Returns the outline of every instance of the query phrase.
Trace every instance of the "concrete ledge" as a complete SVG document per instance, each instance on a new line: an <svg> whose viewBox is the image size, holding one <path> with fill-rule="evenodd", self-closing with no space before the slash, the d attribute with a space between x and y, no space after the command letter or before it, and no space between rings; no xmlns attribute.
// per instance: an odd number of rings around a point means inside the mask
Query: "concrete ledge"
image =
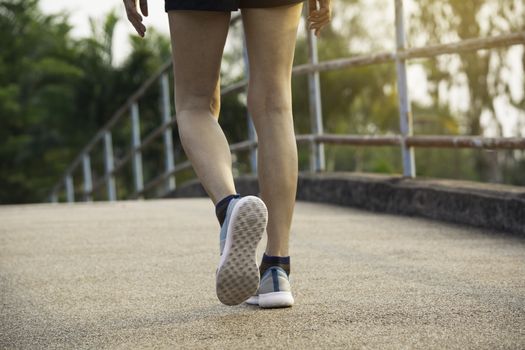
<svg viewBox="0 0 525 350"><path fill-rule="evenodd" d="M328 203L361 208L374 211L417 216L497 230L525 236L525 188L512 186L464 181L429 179L422 178L410 179L394 176L354 173L300 173L297 194L297 200ZM168 195L167 197L198 197L207 195L198 181L191 181ZM243 195L258 194L258 185L256 176L244 176L236 179L237 190Z"/></svg>

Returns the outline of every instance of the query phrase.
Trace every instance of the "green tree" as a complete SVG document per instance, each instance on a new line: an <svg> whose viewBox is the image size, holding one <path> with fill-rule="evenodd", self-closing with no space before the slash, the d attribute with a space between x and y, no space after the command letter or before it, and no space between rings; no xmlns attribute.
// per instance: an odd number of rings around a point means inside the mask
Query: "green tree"
<svg viewBox="0 0 525 350"><path fill-rule="evenodd" d="M433 98L433 105L426 108L427 114L445 112L442 117L446 119L450 112L444 111L443 101L448 104L446 97L441 96L443 91L464 86L468 91L469 109L454 116L462 134L473 135L483 135L486 131L481 122L482 114L491 117L490 130L496 136L502 136L502 123L497 117L495 105L496 97L503 95L512 104L523 111L524 99L517 100L511 95L510 81L502 79L501 70L509 69L507 56L510 51L506 48L492 50L465 53L455 56L448 56L425 61L424 65L431 88L430 93ZM495 0L479 1L444 0L421 0L416 3L418 9L410 20L411 26L411 36L415 41L425 37L429 43L440 43L446 38L461 40L525 30L525 11L519 0L499 1ZM511 152L503 152L471 151L462 153L473 160L471 176L476 180L502 182L504 174L507 170L505 164L524 161L514 157ZM513 136L522 136L518 126ZM458 69L451 68L459 57ZM525 52L522 58L522 70L525 62ZM461 77L465 77L466 82L461 81Z"/></svg>
<svg viewBox="0 0 525 350"><path fill-rule="evenodd" d="M132 39L132 52L127 60L120 66L115 65L112 57L113 35L117 17L112 12L99 23L92 21L93 36L85 39L73 39L70 34L71 27L65 15L45 15L40 12L37 0L12 0L0 2L0 27L2 38L2 49L0 53L0 150L0 203L36 202L44 200L50 188L61 176L66 167L100 127L104 125L133 92L169 57L169 41L152 31L150 42ZM158 100L148 98L145 103L145 109L152 105L158 108ZM129 136L125 142L129 144Z"/></svg>
<svg viewBox="0 0 525 350"><path fill-rule="evenodd" d="M72 97L72 86L82 75L82 71L76 67L74 57L75 50L69 39L70 27L63 16L44 16L38 10L36 0L22 1L5 1L0 3L0 28L2 35L2 49L0 53L0 134L2 141L0 148L0 202L11 202L35 201L42 197L40 189L48 187L50 173L56 174L59 169L63 169L67 151L58 149L51 152L46 152L64 141L61 123L70 110L67 103L56 113L52 112L66 100Z"/></svg>

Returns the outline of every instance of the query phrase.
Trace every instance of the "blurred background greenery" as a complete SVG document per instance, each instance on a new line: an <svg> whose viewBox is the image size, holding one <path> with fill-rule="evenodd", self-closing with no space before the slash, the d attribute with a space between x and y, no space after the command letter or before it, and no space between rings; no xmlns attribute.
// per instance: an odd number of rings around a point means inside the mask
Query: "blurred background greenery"
<svg viewBox="0 0 525 350"><path fill-rule="evenodd" d="M67 15L42 13L38 0L9 0L0 2L0 203L23 203L44 201L53 185L60 179L64 170L84 146L136 89L170 57L169 37L149 28L146 41L132 35L128 38L131 49L127 57L117 62L114 57L114 33L117 22L126 20L113 12L91 22L91 36L79 38L71 34L73 26ZM525 136L525 85L524 81L525 51L522 46L410 61L410 91L414 116L414 134L450 135ZM321 79L325 132L380 135L399 133L395 65L380 65L322 73ZM498 1L421 0L410 2L407 18L409 46L419 46L525 30L525 6L523 0ZM324 31L319 42L320 61L393 49L394 25L392 1L339 0L334 3L334 18L332 27ZM525 185L525 155L523 151L416 149L417 176L459 179ZM368 147L326 146L327 171L401 173L400 150L396 147ZM225 97L220 120L230 142L245 141L247 133L244 94ZM238 25L231 30L223 65L222 80L224 85L242 79L242 29ZM298 76L293 79L294 113L297 133L309 133L310 125L306 76ZM142 134L146 134L160 124L158 89L151 89L140 103ZM158 175L163 169L161 140L143 154L145 181ZM127 120L116 128L113 136L115 158L124 155L130 146L130 127ZM117 179L119 198L132 189L131 169L126 169ZM301 26L294 64L306 63L307 59L304 30ZM94 181L103 175L103 160L100 152L92 154ZM300 147L300 169L308 170L308 148ZM247 171L247 154L237 158L235 164L239 172ZM185 159L175 130L176 163ZM178 182L193 176L191 171L178 176ZM81 173L75 182L80 192Z"/></svg>

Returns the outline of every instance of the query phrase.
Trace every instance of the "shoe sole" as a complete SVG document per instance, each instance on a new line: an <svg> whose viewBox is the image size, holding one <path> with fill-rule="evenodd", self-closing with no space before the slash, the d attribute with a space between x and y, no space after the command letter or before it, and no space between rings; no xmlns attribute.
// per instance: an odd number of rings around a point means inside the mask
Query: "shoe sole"
<svg viewBox="0 0 525 350"><path fill-rule="evenodd" d="M217 272L216 289L218 299L224 304L229 305L236 305L241 303L250 297L257 291L259 284L259 270L256 261L256 251L258 244L262 238L267 222L267 209L263 201L257 197L253 196L248 196L239 200L233 209L228 226L226 241Z"/></svg>
<svg viewBox="0 0 525 350"><path fill-rule="evenodd" d="M262 308L278 308L289 307L294 304L294 299L291 292L273 292L269 293L259 294L258 299L258 305Z"/></svg>
<svg viewBox="0 0 525 350"><path fill-rule="evenodd" d="M258 295L254 295L256 296L252 296L244 302L247 304L252 305L259 305L259 302Z"/></svg>

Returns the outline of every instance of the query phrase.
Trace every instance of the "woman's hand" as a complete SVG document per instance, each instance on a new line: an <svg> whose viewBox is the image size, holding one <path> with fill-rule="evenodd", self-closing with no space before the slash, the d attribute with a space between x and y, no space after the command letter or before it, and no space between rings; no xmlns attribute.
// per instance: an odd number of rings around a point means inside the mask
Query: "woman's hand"
<svg viewBox="0 0 525 350"><path fill-rule="evenodd" d="M144 37L146 30L146 28L142 22L143 18L142 16L148 16L148 11L147 0L123 0L125 7L128 19L134 27L139 35L142 37ZM138 3L139 1L141 14L138 11L137 1Z"/></svg>
<svg viewBox="0 0 525 350"><path fill-rule="evenodd" d="M308 18L307 16L308 24L308 28L315 31L315 35L319 37L321 29L329 23L331 19L331 5L330 0L308 0ZM317 3L319 3L319 9L317 9Z"/></svg>

